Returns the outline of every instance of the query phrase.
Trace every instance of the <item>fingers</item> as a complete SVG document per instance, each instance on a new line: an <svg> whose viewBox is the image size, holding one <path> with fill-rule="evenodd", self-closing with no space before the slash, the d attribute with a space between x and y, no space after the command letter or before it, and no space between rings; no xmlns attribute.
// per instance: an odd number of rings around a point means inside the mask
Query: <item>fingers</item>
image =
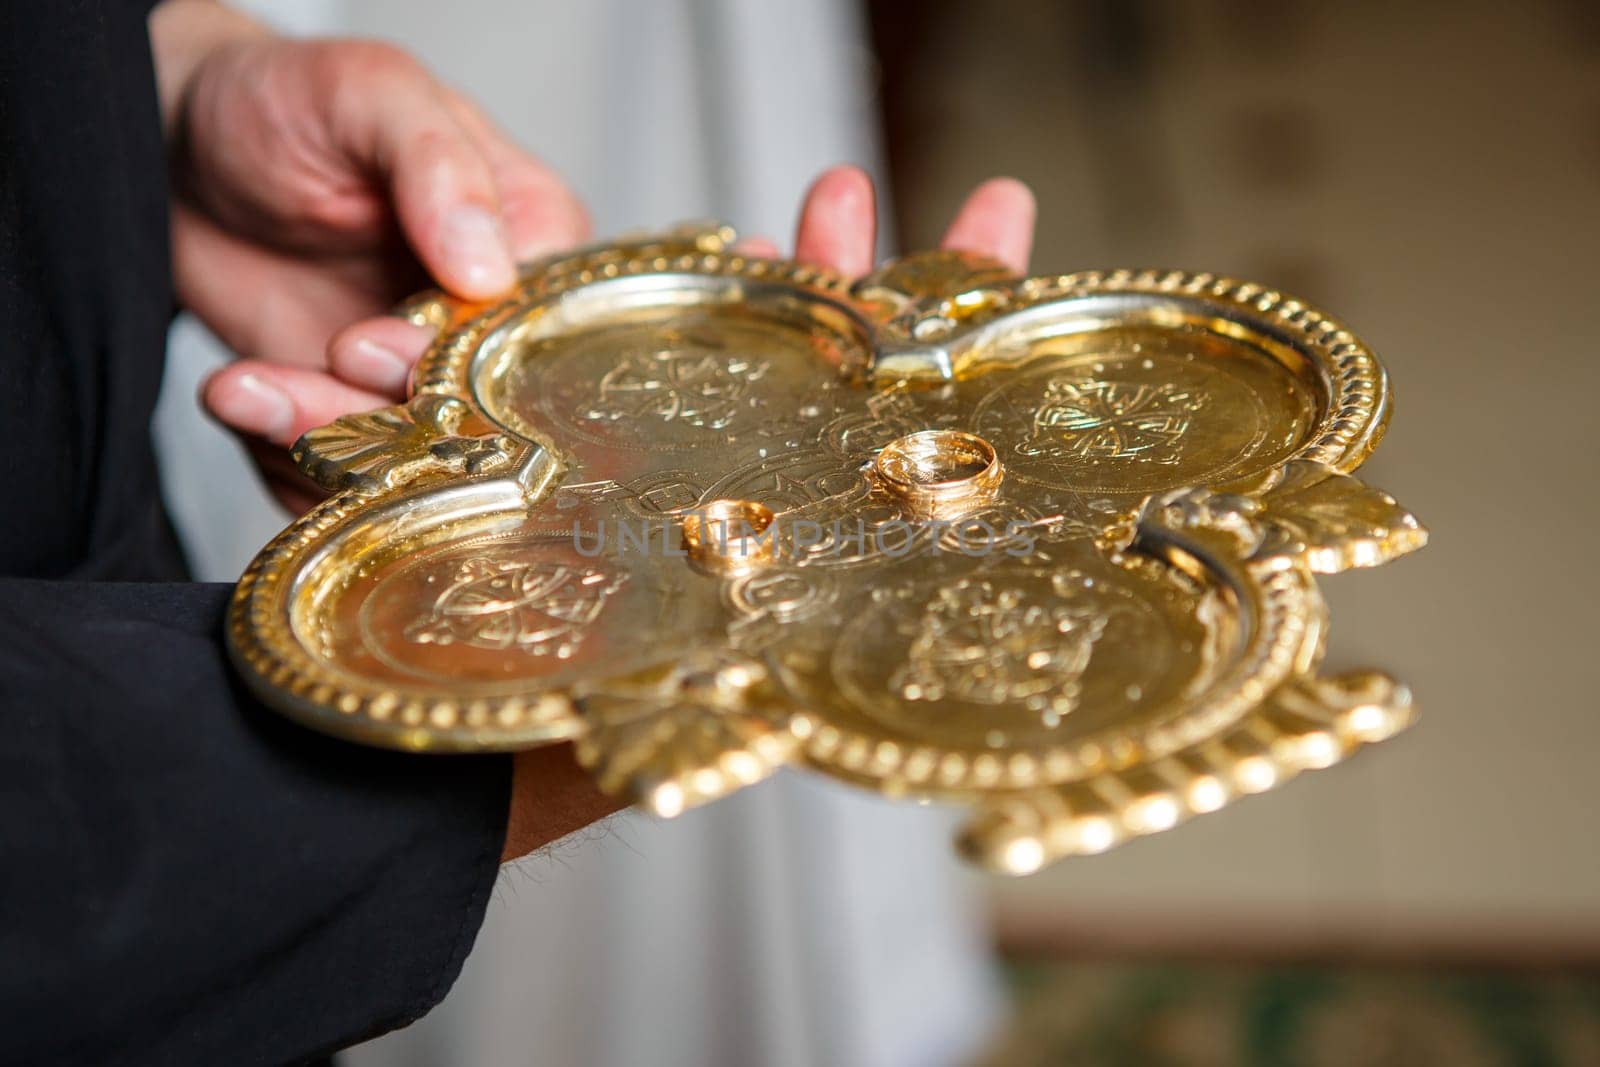
<svg viewBox="0 0 1600 1067"><path fill-rule="evenodd" d="M797 260L833 269L852 277L867 273L873 266L876 235L876 207L873 183L860 168L840 165L825 172L812 185L803 204L796 242ZM992 256L1019 273L1025 273L1031 252L1036 211L1034 197L1026 185L1011 178L995 178L981 184L967 197L945 235L940 246Z"/></svg>
<svg viewBox="0 0 1600 1067"><path fill-rule="evenodd" d="M345 383L395 401L406 399L411 370L426 350L434 335L433 330L396 317L386 316L361 320L341 330L328 345L329 368Z"/></svg>
<svg viewBox="0 0 1600 1067"><path fill-rule="evenodd" d="M202 386L201 404L220 422L238 433L263 439L285 448L307 430L330 422L342 415L385 407L392 402L388 396L351 386L321 371L272 364L256 360L241 360L213 374Z"/></svg>
<svg viewBox="0 0 1600 1067"><path fill-rule="evenodd" d="M515 269L495 176L486 156L455 116L443 92L420 65L400 51L376 44L345 45L340 76L342 92L332 100L332 126L356 162L373 166L388 184L401 227L417 256L445 288L467 299L486 299L514 285Z"/></svg>
<svg viewBox="0 0 1600 1067"><path fill-rule="evenodd" d="M498 191L487 161L461 132L427 127L410 134L399 134L407 146L398 150L392 174L392 189L397 213L410 244L429 271L448 290L467 299L488 299L510 288L515 283L515 268L507 231L501 217Z"/></svg>
<svg viewBox="0 0 1600 1067"><path fill-rule="evenodd" d="M796 240L796 258L801 262L832 269L851 277L867 273L873 267L876 236L876 205L873 184L864 171L855 166L838 166L825 171L811 186L803 202Z"/></svg>
<svg viewBox="0 0 1600 1067"><path fill-rule="evenodd" d="M777 244L768 238L760 237L752 237L739 240L733 247L733 251L751 258L778 258L780 254Z"/></svg>
<svg viewBox="0 0 1600 1067"><path fill-rule="evenodd" d="M589 234L589 219L580 202L553 172L517 147L466 99L438 84L421 65L398 50L375 44L355 44L343 60L348 88L334 103L335 127L356 160L373 166L388 183L400 225L417 256L444 288L467 299L486 300L512 287L516 277L515 261L533 259L582 242Z"/></svg>
<svg viewBox="0 0 1600 1067"><path fill-rule="evenodd" d="M588 242L592 232L589 216L579 200L554 173L514 147L490 148L490 157L500 191L503 215L513 255L518 263L524 263Z"/></svg>
<svg viewBox="0 0 1600 1067"><path fill-rule="evenodd" d="M983 254L997 259L1020 274L1027 271L1032 246L1036 207L1033 195L1025 184L1010 178L994 178L982 183L968 196L943 237L940 247Z"/></svg>
<svg viewBox="0 0 1600 1067"><path fill-rule="evenodd" d="M478 145L489 162L498 189L501 211L513 255L520 264L587 242L592 234L591 222L582 202L554 172L518 147L468 99L446 89L446 101L458 121Z"/></svg>
<svg viewBox="0 0 1600 1067"><path fill-rule="evenodd" d="M304 366L322 366L328 339L340 325L380 312L394 297L381 295L388 286L387 280L347 269L333 258L312 264L232 234L201 213L175 203L171 229L173 276L179 301L198 316L229 348L239 355Z"/></svg>

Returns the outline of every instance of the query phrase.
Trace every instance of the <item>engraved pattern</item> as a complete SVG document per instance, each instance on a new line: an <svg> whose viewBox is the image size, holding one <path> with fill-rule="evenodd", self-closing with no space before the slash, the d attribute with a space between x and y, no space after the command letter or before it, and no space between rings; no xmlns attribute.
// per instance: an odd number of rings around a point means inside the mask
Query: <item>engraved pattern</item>
<svg viewBox="0 0 1600 1067"><path fill-rule="evenodd" d="M1057 720L1077 705L1079 681L1108 622L1106 615L1090 602L1058 598L1054 590L1032 601L1018 588L998 588L992 580L970 576L939 590L927 605L904 666L893 677L890 684L904 699L932 701L953 700L995 706L1018 704L1037 710L1048 709Z"/></svg>
<svg viewBox="0 0 1600 1067"><path fill-rule="evenodd" d="M677 470L662 471L623 483L608 479L583 483L570 483L559 486L552 497L557 510L568 510L598 501L619 501L636 517L659 518L694 506L704 495L693 474Z"/></svg>
<svg viewBox="0 0 1600 1067"><path fill-rule="evenodd" d="M1143 462L1172 465L1181 457L1177 447L1190 425L1190 416L1205 405L1205 397L1170 384L1121 383L1082 377L1053 378L1046 386L1044 400L1033 416L1031 435L1017 445L1017 452L1061 463L1099 459L1123 460L1137 458Z"/></svg>
<svg viewBox="0 0 1600 1067"><path fill-rule="evenodd" d="M1265 319L1328 367L1333 396L1320 433L1298 457L1318 461L1345 473L1355 469L1371 454L1383 436L1391 413L1387 375L1371 351L1342 324L1298 300L1264 286L1205 272L1148 269L1136 270L1122 269L1030 278L1015 284L1004 310L1017 310L1060 299L1104 293L1131 293L1187 297L1214 303Z"/></svg>
<svg viewBox="0 0 1600 1067"><path fill-rule="evenodd" d="M431 583L442 577L446 586L433 602L429 613L406 628L406 638L416 643L445 645L459 643L485 649L517 649L532 655L567 659L574 653L610 597L628 579L625 573L548 561L523 562L485 557L473 557L453 563L442 575L431 575L425 580Z"/></svg>
<svg viewBox="0 0 1600 1067"><path fill-rule="evenodd" d="M1258 630L1222 673L1213 675L1204 693L1194 693L1194 704L1173 719L1119 728L1117 742L1156 760L1242 723L1259 704L1261 690L1274 688L1311 668L1319 657L1326 612L1312 574L1302 565L1249 578L1238 570L1243 564L1224 557L1216 564L1235 575L1235 583L1252 601L1246 612L1257 620ZM1064 746L1012 752L972 754L927 742L883 746L877 734L861 726L835 721L809 709L796 714L791 726L804 741L804 756L813 764L869 777L886 791L899 792L933 788L996 790L1023 789L1089 779L1103 768L1104 748L1097 739L1077 740ZM1111 563L1144 573L1154 582L1182 582L1179 574L1149 555L1112 553ZM861 615L855 622L875 626L872 615ZM845 640L853 640L859 635L847 630ZM846 683L835 670L834 680Z"/></svg>
<svg viewBox="0 0 1600 1067"><path fill-rule="evenodd" d="M632 422L643 419L683 423L704 429L723 430L731 426L746 404L751 385L767 373L769 363L729 355L723 342L716 336L665 331L663 347L652 351L629 353L603 376L595 405L580 415L588 420Z"/></svg>
<svg viewBox="0 0 1600 1067"><path fill-rule="evenodd" d="M229 651L250 687L293 718L309 726L387 747L452 751L482 751L483 729L492 722L498 745L527 747L571 739L583 729L566 694L514 695L463 701L432 686L385 683L334 669L299 640L290 623L288 605L294 590L295 565L363 511L369 500L355 491L334 495L308 512L273 539L252 561L239 580L229 607L227 630Z"/></svg>
<svg viewBox="0 0 1600 1067"><path fill-rule="evenodd" d="M793 262L748 257L727 251L734 235L730 227L710 228L688 226L675 231L592 246L539 262L525 271L519 285L501 303L468 319L451 332L442 332L419 362L415 374L417 394L470 395L469 370L473 357L490 331L502 322L533 304L602 280L672 271L729 276L793 286L838 298L849 296L850 280L830 271ZM420 294L417 300L452 300L441 293Z"/></svg>

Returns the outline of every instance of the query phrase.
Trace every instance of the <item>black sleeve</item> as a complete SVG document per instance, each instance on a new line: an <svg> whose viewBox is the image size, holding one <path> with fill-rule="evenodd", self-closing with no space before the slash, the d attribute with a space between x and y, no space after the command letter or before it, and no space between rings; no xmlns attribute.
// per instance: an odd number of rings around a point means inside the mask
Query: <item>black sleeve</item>
<svg viewBox="0 0 1600 1067"><path fill-rule="evenodd" d="M439 1001L457 975L483 915L497 869L509 801L509 759L411 756L369 750L320 737L264 711L233 678L220 643L228 586L52 582L0 579L0 784L0 1063L287 1063L319 1055L413 1020Z"/></svg>

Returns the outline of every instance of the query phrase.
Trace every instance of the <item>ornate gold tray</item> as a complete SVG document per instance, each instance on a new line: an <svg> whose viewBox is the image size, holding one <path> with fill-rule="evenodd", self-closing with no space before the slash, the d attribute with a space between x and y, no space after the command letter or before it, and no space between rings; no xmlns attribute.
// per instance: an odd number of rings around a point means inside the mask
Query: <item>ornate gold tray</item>
<svg viewBox="0 0 1600 1067"><path fill-rule="evenodd" d="M307 433L294 452L303 469L336 494L268 544L239 582L228 633L239 666L261 697L308 726L364 743L431 752L514 750L571 739L601 784L667 816L759 780L783 764L803 765L894 795L966 803L975 810L958 844L975 861L1013 874L1169 827L1397 733L1414 716L1408 691L1380 673L1318 677L1327 619L1313 574L1377 564L1424 544L1425 530L1390 498L1349 476L1378 443L1391 409L1385 373L1366 346L1324 314L1262 286L1180 271L1112 271L1019 279L992 262L942 252L907 257L854 284L806 266L739 256L727 229L691 228L574 253L530 267L512 299L471 307L431 293L405 310L441 333L417 369L412 401Z"/></svg>

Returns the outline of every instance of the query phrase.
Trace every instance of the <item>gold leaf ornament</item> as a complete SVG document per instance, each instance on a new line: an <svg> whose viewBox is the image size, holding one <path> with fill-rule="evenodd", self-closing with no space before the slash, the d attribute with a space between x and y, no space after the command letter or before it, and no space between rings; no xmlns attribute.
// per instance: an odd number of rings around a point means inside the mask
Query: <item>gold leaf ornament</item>
<svg viewBox="0 0 1600 1067"><path fill-rule="evenodd" d="M474 475L509 466L518 446L506 435L492 432L469 436L458 431L471 414L469 406L454 397L423 394L402 405L345 416L328 425L305 432L292 448L291 457L310 478L329 491L348 489L366 493L394 487L430 471L456 471Z"/></svg>

